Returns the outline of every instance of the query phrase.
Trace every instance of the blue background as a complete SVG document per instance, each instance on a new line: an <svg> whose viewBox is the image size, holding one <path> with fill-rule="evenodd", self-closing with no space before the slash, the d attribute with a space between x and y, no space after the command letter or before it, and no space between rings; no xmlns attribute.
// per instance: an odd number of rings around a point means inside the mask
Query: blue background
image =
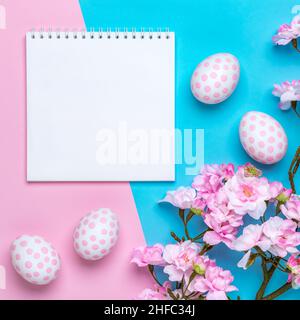
<svg viewBox="0 0 300 320"><path fill-rule="evenodd" d="M256 165L263 170L268 179L283 181L288 187L287 171L296 149L300 142L300 121L292 111L282 112L278 107L278 99L271 95L273 84L300 78L300 55L290 47L274 47L270 40L281 23L289 23L293 16L291 10L298 3L290 0L152 0L81 0L80 3L87 28L112 27L143 27L148 28L167 27L176 32L176 127L181 129L186 128L204 128L205 163L226 163L231 162L237 165L250 161L240 144L238 134L239 121L245 112L255 110L266 112L280 121L287 133L289 140L288 154L280 163L270 166ZM132 189L147 242L151 244L158 242L166 243L170 241L170 229L182 233L182 228L175 209L168 205L158 205L157 201L162 198L167 190L175 189L177 186L190 184L193 177L185 175L185 165L177 165L176 170L176 183L131 183ZM234 95L222 104L214 106L201 104L192 97L190 90L190 78L194 69L199 62L208 56L220 52L229 52L237 56L241 65L241 80ZM228 250L225 246L221 245L211 251L210 256L217 258L218 264L231 270L235 277L234 283L240 290L239 294L242 299L253 299L261 281L261 270L258 262L247 272L237 268L236 264L242 255ZM276 274L269 289L274 289L286 282L286 275ZM284 299L300 299L300 291L291 291L283 296ZM196 224L201 225L200 219ZM298 189L300 180L298 175Z"/></svg>

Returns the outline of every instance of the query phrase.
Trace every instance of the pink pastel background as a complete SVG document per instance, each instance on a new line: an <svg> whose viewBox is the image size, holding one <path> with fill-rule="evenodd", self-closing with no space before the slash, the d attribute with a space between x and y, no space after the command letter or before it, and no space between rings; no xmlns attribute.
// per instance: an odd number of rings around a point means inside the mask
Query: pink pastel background
<svg viewBox="0 0 300 320"><path fill-rule="evenodd" d="M1 48L0 71L1 102L0 131L1 160L0 173L0 264L5 266L7 274L7 290L0 290L0 299L132 299L145 287L150 285L150 278L144 272L129 264L129 259L132 248L145 242L129 184L125 183L26 183L26 107L25 32L40 27L80 28L84 27L78 0L25 0L0 0L0 5L5 6L7 18L5 30L0 30L0 44ZM9 248L11 241L23 233L41 235L52 243L62 257L62 268L59 278L49 286L37 287L27 283L16 274L10 263ZM91 210L100 207L109 207L119 215L121 228L119 242L111 254L101 261L89 263L79 258L73 250L72 241L72 232L80 218Z"/></svg>

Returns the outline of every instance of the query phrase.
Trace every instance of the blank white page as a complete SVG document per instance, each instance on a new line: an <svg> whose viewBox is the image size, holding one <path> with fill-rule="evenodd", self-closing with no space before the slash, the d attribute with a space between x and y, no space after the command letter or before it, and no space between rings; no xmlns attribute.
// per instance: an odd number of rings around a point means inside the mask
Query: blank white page
<svg viewBox="0 0 300 320"><path fill-rule="evenodd" d="M108 34L88 33L75 35L70 32L67 38L63 32L59 38L55 32L51 37L47 34L27 33L27 181L171 181L175 179L174 132L174 54L175 35L171 32L162 34L155 33L135 34L130 33Z"/></svg>

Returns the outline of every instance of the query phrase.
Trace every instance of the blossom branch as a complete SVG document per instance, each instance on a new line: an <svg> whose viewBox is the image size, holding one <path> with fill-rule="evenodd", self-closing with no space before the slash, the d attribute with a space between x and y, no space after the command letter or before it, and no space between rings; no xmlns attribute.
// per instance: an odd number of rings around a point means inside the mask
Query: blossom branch
<svg viewBox="0 0 300 320"><path fill-rule="evenodd" d="M300 53L300 51L298 47L298 43L297 39L293 39L292 42L292 44L295 50Z"/></svg>
<svg viewBox="0 0 300 320"><path fill-rule="evenodd" d="M295 155L293 159L288 172L290 184L293 191L293 193L297 194L296 193L296 188L294 180L295 176L296 175L300 165L300 146L297 150Z"/></svg>
<svg viewBox="0 0 300 320"><path fill-rule="evenodd" d="M300 15L296 15L293 19L290 24L284 24L279 27L277 34L273 37L273 41L276 45L283 46L287 45L291 43L293 47L296 51L300 53L300 51L298 47L298 42L297 40L300 35L299 29Z"/></svg>
<svg viewBox="0 0 300 320"><path fill-rule="evenodd" d="M154 272L154 266L152 265L148 265L148 270L150 273L152 277L159 286L162 286L158 279L157 278Z"/></svg>
<svg viewBox="0 0 300 320"><path fill-rule="evenodd" d="M203 255L213 248L213 246L211 245L205 244L202 249L200 253L200 255Z"/></svg>
<svg viewBox="0 0 300 320"><path fill-rule="evenodd" d="M206 232L208 232L210 229L209 228L207 229L201 233L197 236L193 238L192 239L193 243L194 242L203 238Z"/></svg>
<svg viewBox="0 0 300 320"><path fill-rule="evenodd" d="M264 297L262 300L273 300L275 299L286 292L292 288L292 284L291 283L287 283L283 285L279 288L270 294Z"/></svg>
<svg viewBox="0 0 300 320"><path fill-rule="evenodd" d="M183 240L179 238L175 233L175 232L172 231L170 234L171 234L171 236L175 241L180 242Z"/></svg>
<svg viewBox="0 0 300 320"><path fill-rule="evenodd" d="M189 221L191 218L191 216L187 216L187 219L185 216L185 210L183 209L179 209L179 215L184 225L184 229L185 235L188 240L192 240L191 239L188 229L187 225ZM191 213L190 211L189 215Z"/></svg>
<svg viewBox="0 0 300 320"><path fill-rule="evenodd" d="M208 232L211 229L209 228L208 228L196 236L195 237L191 237L188 226L188 224L190 221L195 215L195 214L191 209L187 215L185 215L185 210L183 209L179 209L179 216L182 221L184 225L184 229L185 235L187 240L191 240L193 242L201 241L207 231ZM171 236L178 242L184 241L186 239L181 239L173 232L171 232Z"/></svg>
<svg viewBox="0 0 300 320"><path fill-rule="evenodd" d="M276 257L274 265L273 263L268 271L267 266L267 261L262 255L262 263L263 277L263 281L261 286L258 291L256 295L256 300L261 300L273 275L276 270L280 260L280 258L277 258Z"/></svg>
<svg viewBox="0 0 300 320"><path fill-rule="evenodd" d="M292 108L298 117L300 118L300 114L297 110L297 101L292 101L291 104Z"/></svg>

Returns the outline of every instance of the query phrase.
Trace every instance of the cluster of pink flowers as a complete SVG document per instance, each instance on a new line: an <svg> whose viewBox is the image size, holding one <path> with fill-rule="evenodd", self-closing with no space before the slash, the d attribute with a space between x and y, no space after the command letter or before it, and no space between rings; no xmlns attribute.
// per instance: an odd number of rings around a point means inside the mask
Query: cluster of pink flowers
<svg viewBox="0 0 300 320"><path fill-rule="evenodd" d="M291 220L285 220L275 215L261 225L249 225L243 229L243 234L233 242L232 249L239 251L248 251L244 257L240 262L239 266L245 268L246 268L249 257L252 249L256 247L260 248L264 252L268 251L275 256L283 258L289 253L293 254L298 252L297 246L300 246L300 232L297 232L297 223Z"/></svg>
<svg viewBox="0 0 300 320"><path fill-rule="evenodd" d="M151 266L152 273L155 267L161 267L168 278L167 282L152 289L145 289L139 298L149 299L215 299L228 299L227 294L238 289L232 285L233 278L230 272L221 268L205 254L215 246L222 242L231 250L245 253L242 259L238 262L238 266L244 269L248 268L259 255L267 265L276 259L289 259L285 267L279 266L283 271L289 273L288 282L296 289L300 288L300 261L299 257L300 235L298 231L300 224L300 197L292 193L291 189L285 189L280 182L271 182L262 176L262 172L248 162L236 170L232 164L212 165L206 165L194 179L190 187L181 187L174 191L169 191L166 196L161 202L167 202L179 209L179 214L185 225L185 237L179 237L173 233L173 237L178 243L164 246L159 244L149 247L139 247L133 251L132 261L140 267ZM187 231L187 223L194 216L201 217L206 225L206 229L193 239ZM245 226L245 216L249 216L257 222ZM273 205L273 215L266 209ZM182 290L177 289L179 283ZM187 216L184 210L188 210Z"/></svg>
<svg viewBox="0 0 300 320"><path fill-rule="evenodd" d="M205 166L200 175L195 178L192 185L194 192L189 188L180 188L176 191L172 193L172 200L168 196L162 200L170 203L179 208L185 209L192 208L195 203L201 203L202 214L205 222L209 229L204 236L204 241L211 245L215 245L221 242L225 243L229 248L232 248L232 244L235 239L241 225L243 225L243 217L248 214L255 219L259 219L264 215L267 208L267 202L271 201L275 202L277 197L284 191L282 184L278 182L271 183L265 178L261 176L261 171L249 164L238 168L235 174L233 164L228 165L221 165ZM199 209L198 205L195 209Z"/></svg>
<svg viewBox="0 0 300 320"><path fill-rule="evenodd" d="M227 165L225 164L219 165L213 164L215 165L205 165L198 176L196 176L193 182L192 187L197 191L197 195L203 199L207 200L210 196L216 193L220 188L224 186L224 183L234 175L234 166L231 164Z"/></svg>
<svg viewBox="0 0 300 320"><path fill-rule="evenodd" d="M300 101L300 80L293 80L292 82L286 81L281 84L274 84L274 86L273 95L280 98L279 108L283 110L287 110L291 108L292 104L292 102Z"/></svg>
<svg viewBox="0 0 300 320"><path fill-rule="evenodd" d="M161 285L157 285L152 289L145 289L137 298L151 300L167 300L176 297L176 299L183 299L187 296L197 299L201 297L208 300L227 299L227 293L237 290L237 288L231 284L233 281L233 277L230 272L221 268L216 265L215 261L211 260L206 256L199 254L202 248L198 243L194 243L190 241L186 241L175 244L169 244L164 247L159 244L147 247L140 247L134 250L131 261L141 267L150 266L158 266L162 267L164 272L168 277L168 281ZM178 290L174 285L181 282L181 290Z"/></svg>
<svg viewBox="0 0 300 320"><path fill-rule="evenodd" d="M296 15L293 19L290 25L289 24L285 24L281 25L277 33L273 38L273 42L278 45L282 45L283 46L288 44L295 39L297 39L300 35L300 15Z"/></svg>

